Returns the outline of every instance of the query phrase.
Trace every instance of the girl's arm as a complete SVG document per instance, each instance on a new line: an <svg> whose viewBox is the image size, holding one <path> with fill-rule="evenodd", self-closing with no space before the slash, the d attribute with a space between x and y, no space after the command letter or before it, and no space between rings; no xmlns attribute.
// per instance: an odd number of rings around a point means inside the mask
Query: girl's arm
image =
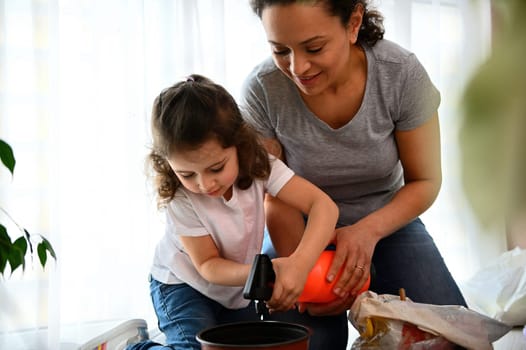
<svg viewBox="0 0 526 350"><path fill-rule="evenodd" d="M290 206L295 208L307 216L307 221L304 233L297 248L290 256L309 264L306 267L310 270L314 265L318 257L334 237L334 232L339 213L337 206L327 194L304 178L297 176L293 176L279 192L276 197Z"/></svg>
<svg viewBox="0 0 526 350"><path fill-rule="evenodd" d="M203 278L212 283L229 286L243 286L248 276L250 269L250 265L242 264L222 258L219 253L218 249L210 235L196 237L190 236L180 236L180 239L185 249L199 273Z"/></svg>
<svg viewBox="0 0 526 350"><path fill-rule="evenodd" d="M339 212L335 203L320 189L306 180L298 176L293 176L279 192L276 197L283 202L307 215L307 223L301 239L297 247L289 257L273 259L273 266L276 273L276 280L272 297L267 304L271 311L284 311L293 307L304 287L308 274L312 269L321 253L334 237L334 231ZM286 232L283 231L281 239L285 239Z"/></svg>
<svg viewBox="0 0 526 350"><path fill-rule="evenodd" d="M265 200L265 207L266 223L271 240L278 256L285 257L293 253L301 240L305 228L305 224L302 212L296 208L284 203L280 200L266 193ZM277 139L263 138L262 140L267 152L286 163L282 146Z"/></svg>

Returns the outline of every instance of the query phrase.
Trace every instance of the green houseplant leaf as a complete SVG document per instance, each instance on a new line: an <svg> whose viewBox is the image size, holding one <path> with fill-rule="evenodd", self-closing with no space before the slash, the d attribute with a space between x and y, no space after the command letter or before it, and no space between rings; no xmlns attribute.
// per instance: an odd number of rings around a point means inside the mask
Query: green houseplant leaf
<svg viewBox="0 0 526 350"><path fill-rule="evenodd" d="M9 214L0 204L0 212L4 213L6 217L14 223L22 233L13 243L5 226L0 223L0 275L3 276L9 262L11 273L20 267L25 271L25 260L27 251L29 246L30 255L32 259L33 255L33 246L31 242L32 235L24 228L19 225ZM16 162L11 146L0 138L0 160L13 175ZM37 235L42 239L37 247L37 251L41 265L44 268L47 262L47 252L56 260L56 254L50 242L41 235Z"/></svg>
<svg viewBox="0 0 526 350"><path fill-rule="evenodd" d="M46 238L42 237L42 242L40 242L37 246L37 251L41 265L44 267L47 261L47 251L56 261L56 255L53 248L50 243Z"/></svg>
<svg viewBox="0 0 526 350"><path fill-rule="evenodd" d="M7 263L10 249L12 243L10 238L5 227L4 226L0 224L0 272L3 274L4 271Z"/></svg>
<svg viewBox="0 0 526 350"><path fill-rule="evenodd" d="M11 267L11 271L15 270L22 265L22 270L25 270L25 255L27 251L27 242L25 237L19 237L13 242L12 247L10 253L8 257L9 263Z"/></svg>
<svg viewBox="0 0 526 350"><path fill-rule="evenodd" d="M1 139L0 140L0 158L3 164L7 167L9 171L10 171L13 175L16 162L11 146Z"/></svg>
<svg viewBox="0 0 526 350"><path fill-rule="evenodd" d="M27 251L28 243L23 235L12 242L7 232L6 228L2 225L0 225L0 271L3 275L8 262L12 272L21 266L24 271L25 267L25 256Z"/></svg>

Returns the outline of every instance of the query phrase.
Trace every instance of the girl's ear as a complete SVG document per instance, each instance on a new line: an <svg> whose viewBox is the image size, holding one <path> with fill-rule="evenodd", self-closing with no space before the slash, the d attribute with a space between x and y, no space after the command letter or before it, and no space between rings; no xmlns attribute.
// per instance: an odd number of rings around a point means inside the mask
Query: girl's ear
<svg viewBox="0 0 526 350"><path fill-rule="evenodd" d="M358 3L351 14L348 25L348 31L349 37L351 41L351 45L356 43L358 38L358 34L362 24L363 16L365 11L363 5L360 3Z"/></svg>

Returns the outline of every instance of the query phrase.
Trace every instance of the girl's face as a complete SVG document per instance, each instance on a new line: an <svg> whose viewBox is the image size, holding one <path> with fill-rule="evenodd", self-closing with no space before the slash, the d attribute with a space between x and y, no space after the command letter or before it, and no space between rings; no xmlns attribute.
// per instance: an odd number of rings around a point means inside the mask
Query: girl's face
<svg viewBox="0 0 526 350"><path fill-rule="evenodd" d="M222 196L228 201L232 195L232 188L238 176L239 170L238 160L236 147L223 148L216 139L211 139L203 144L199 149L189 151L179 152L172 155L168 162L183 186L190 191L196 193L216 197Z"/></svg>
<svg viewBox="0 0 526 350"><path fill-rule="evenodd" d="M348 77L350 48L356 41L359 25L356 29L352 22L357 20L354 14L347 29L343 26L339 17L330 15L327 9L320 5L294 3L285 5L273 5L264 9L262 13L262 23L270 44L274 61L278 68L293 81L305 95L315 95L332 86L337 86L340 82Z"/></svg>

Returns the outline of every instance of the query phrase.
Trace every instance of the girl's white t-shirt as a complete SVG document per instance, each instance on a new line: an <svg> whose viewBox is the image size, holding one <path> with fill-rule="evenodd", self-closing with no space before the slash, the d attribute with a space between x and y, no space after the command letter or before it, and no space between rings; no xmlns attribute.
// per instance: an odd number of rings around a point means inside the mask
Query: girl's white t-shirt
<svg viewBox="0 0 526 350"><path fill-rule="evenodd" d="M239 308L246 307L250 301L243 298L243 287L226 286L210 283L201 276L195 268L179 239L180 236L196 236L211 235L223 258L245 264L252 264L255 255L261 252L265 226L264 201L265 192L275 196L292 177L295 173L280 160L271 156L271 172L268 180L255 180L247 190L241 190L234 185L231 199L227 201L222 197L216 198L190 192L182 187L178 189L173 200L166 207L166 223L165 234L157 245L151 270L152 277L160 282L167 284L186 283L203 294L229 308Z"/></svg>

